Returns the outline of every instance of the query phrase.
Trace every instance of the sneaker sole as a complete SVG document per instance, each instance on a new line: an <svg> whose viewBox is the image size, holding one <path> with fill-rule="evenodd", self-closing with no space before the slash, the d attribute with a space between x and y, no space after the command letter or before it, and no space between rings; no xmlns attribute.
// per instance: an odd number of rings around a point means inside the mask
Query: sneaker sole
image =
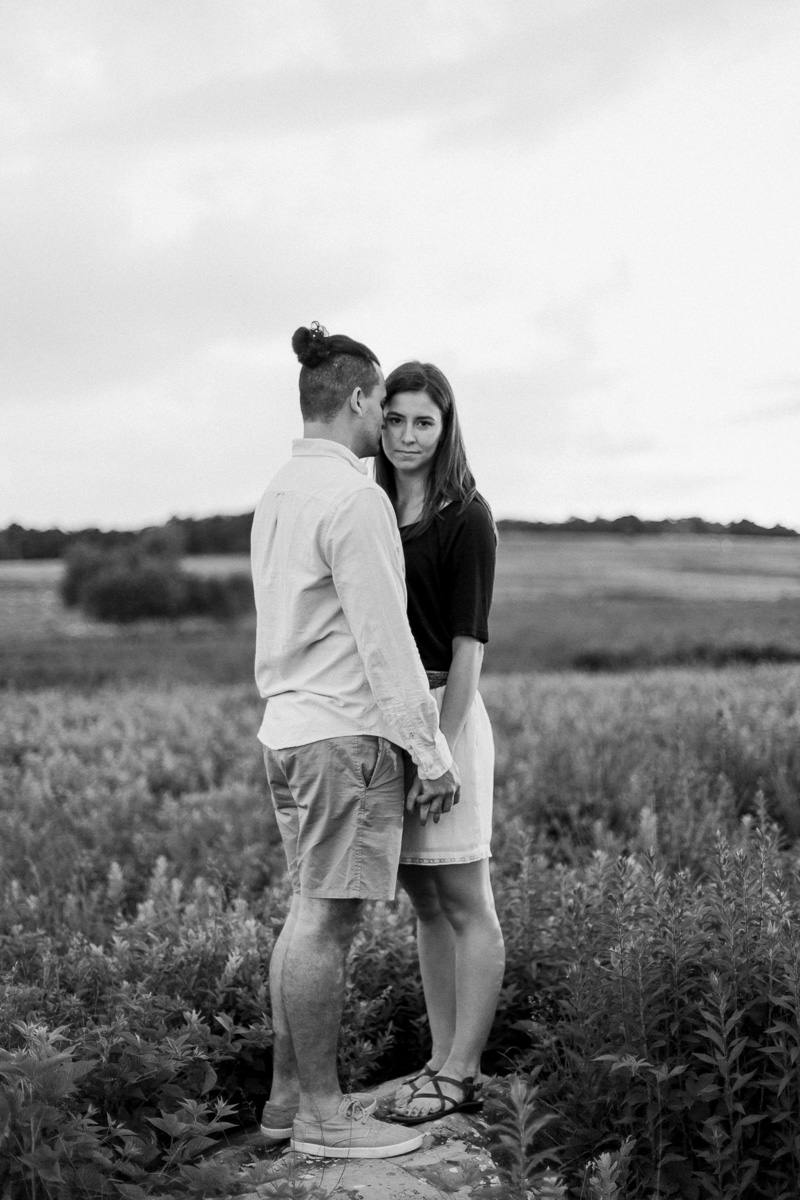
<svg viewBox="0 0 800 1200"><path fill-rule="evenodd" d="M291 1148L294 1152L316 1157L337 1158L379 1159L393 1157L408 1153L420 1147L424 1140L424 1135L418 1133L402 1142L395 1143L388 1146L327 1145L291 1139Z"/></svg>
<svg viewBox="0 0 800 1200"><path fill-rule="evenodd" d="M289 1140L292 1134L292 1125L285 1128L268 1127L261 1124L260 1129L261 1134L267 1141L278 1142Z"/></svg>

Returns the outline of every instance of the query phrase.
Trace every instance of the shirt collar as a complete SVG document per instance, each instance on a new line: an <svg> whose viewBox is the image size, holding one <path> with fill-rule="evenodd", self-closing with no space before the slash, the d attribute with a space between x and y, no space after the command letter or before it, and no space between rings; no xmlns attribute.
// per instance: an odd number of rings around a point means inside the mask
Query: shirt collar
<svg viewBox="0 0 800 1200"><path fill-rule="evenodd" d="M319 438L302 438L292 440L292 451L293 457L329 457L341 459L353 466L362 474L368 475L369 469L366 460L360 459L348 448L341 443Z"/></svg>

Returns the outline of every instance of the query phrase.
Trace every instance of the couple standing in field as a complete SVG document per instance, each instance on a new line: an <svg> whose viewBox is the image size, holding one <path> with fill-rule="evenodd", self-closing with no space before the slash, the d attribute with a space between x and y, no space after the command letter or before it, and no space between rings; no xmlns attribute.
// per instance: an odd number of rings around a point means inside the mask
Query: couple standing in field
<svg viewBox="0 0 800 1200"><path fill-rule="evenodd" d="M293 890L291 908L272 955L270 981L274 1041L272 1090L262 1116L262 1133L271 1143L290 1138L295 1151L326 1157L388 1158L417 1148L423 1136L409 1127L455 1110L478 1107L480 1059L492 1024L504 970L504 949L489 878L493 767L492 729L477 690L493 585L496 533L490 510L478 493L467 462L450 384L430 363L406 362L384 380L377 357L363 344L315 325L297 330L291 343L301 365L299 385L304 437L294 441L292 459L274 476L257 508L252 529L252 565L257 612L256 681L266 706L259 736ZM348 953L365 901L393 899L398 877L416 912L419 957L432 1042L431 1056L397 1089L390 1122L375 1119L373 1096L341 1094L336 1065ZM362 459L375 457L375 480Z"/></svg>

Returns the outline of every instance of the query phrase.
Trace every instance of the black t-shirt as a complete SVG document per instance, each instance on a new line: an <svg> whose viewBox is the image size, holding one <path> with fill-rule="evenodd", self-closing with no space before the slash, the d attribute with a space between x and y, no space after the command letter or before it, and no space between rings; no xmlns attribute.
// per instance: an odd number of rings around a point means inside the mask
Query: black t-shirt
<svg viewBox="0 0 800 1200"><path fill-rule="evenodd" d="M424 533L404 542L409 622L425 669L429 671L447 671L452 660L452 639L460 635L469 636L483 643L488 642L488 621L495 571L496 541L492 520L484 502L476 498L461 512L461 501L455 501L440 511Z"/></svg>

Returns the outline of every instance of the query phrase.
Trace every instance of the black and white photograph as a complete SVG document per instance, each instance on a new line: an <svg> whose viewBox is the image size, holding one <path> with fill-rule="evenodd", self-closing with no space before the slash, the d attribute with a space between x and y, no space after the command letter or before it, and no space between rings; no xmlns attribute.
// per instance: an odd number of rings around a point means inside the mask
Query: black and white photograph
<svg viewBox="0 0 800 1200"><path fill-rule="evenodd" d="M1 0L0 8L0 1194L3 1200L426 1200L797 1200L800 1158L800 6L789 0Z"/></svg>

